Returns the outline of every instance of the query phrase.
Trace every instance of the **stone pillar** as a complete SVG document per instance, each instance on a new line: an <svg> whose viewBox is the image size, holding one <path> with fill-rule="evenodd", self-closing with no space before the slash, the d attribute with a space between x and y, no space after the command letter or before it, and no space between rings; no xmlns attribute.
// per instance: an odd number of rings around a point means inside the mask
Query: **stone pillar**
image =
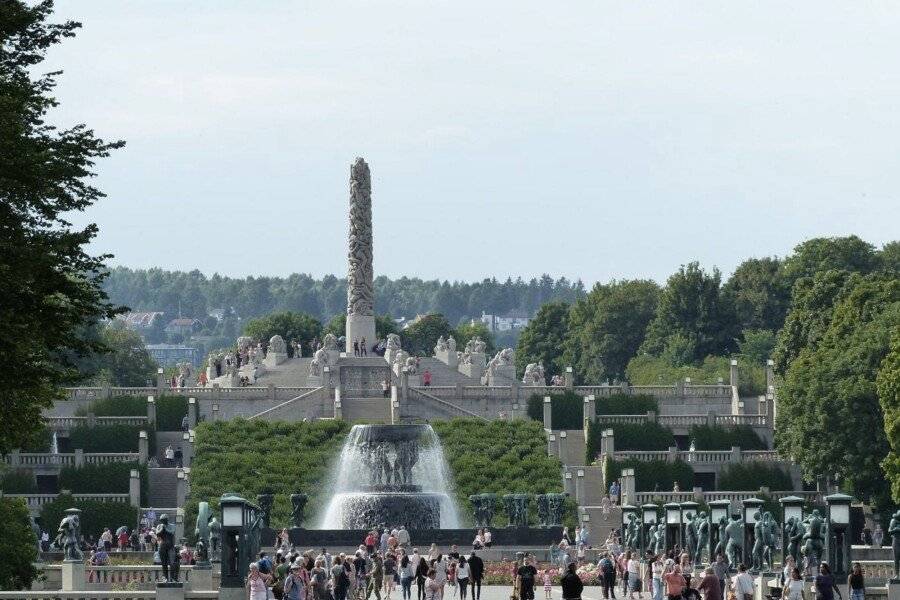
<svg viewBox="0 0 900 600"><path fill-rule="evenodd" d="M19 466L21 462L20 453L20 449L15 449L10 451L8 455L10 463L10 467L14 469Z"/></svg>
<svg viewBox="0 0 900 600"><path fill-rule="evenodd" d="M519 402L520 398L520 387L521 385L519 381L514 380L510 382L510 397L512 402L515 403Z"/></svg>
<svg viewBox="0 0 900 600"><path fill-rule="evenodd" d="M559 431L557 438L558 440L558 456L561 461L565 463L566 461L566 450L568 441L567 438L567 431Z"/></svg>
<svg viewBox="0 0 900 600"><path fill-rule="evenodd" d="M777 416L777 409L775 387L774 360L768 358L766 366L766 397L768 401L768 411L767 415L769 420L769 426L774 429L775 423L775 419Z"/></svg>
<svg viewBox="0 0 900 600"><path fill-rule="evenodd" d="M407 367L403 367L401 370L399 375L400 381L401 398L405 400L409 397L409 373Z"/></svg>
<svg viewBox="0 0 900 600"><path fill-rule="evenodd" d="M401 421L400 408L400 404L398 401L391 399L391 411L390 415L391 417L391 425L398 425Z"/></svg>
<svg viewBox="0 0 900 600"><path fill-rule="evenodd" d="M766 362L766 386L768 391L774 391L775 382L774 365L774 360L768 359Z"/></svg>
<svg viewBox="0 0 900 600"><path fill-rule="evenodd" d="M183 459L182 457L183 467L190 467L192 463L193 452L191 436L190 432L183 432L182 437L182 449Z"/></svg>
<svg viewBox="0 0 900 600"><path fill-rule="evenodd" d="M156 422L156 406L154 396L148 396L147 401L147 417L149 425L152 428Z"/></svg>
<svg viewBox="0 0 900 600"><path fill-rule="evenodd" d="M737 446L731 446L731 453L730 462L734 463L738 463L742 462L742 455L741 448Z"/></svg>
<svg viewBox="0 0 900 600"><path fill-rule="evenodd" d="M198 407L196 398L192 397L188 399L188 425L190 429L196 428L198 421Z"/></svg>
<svg viewBox="0 0 900 600"><path fill-rule="evenodd" d="M176 509L175 522L175 536L176 543L180 543L180 540L185 537L185 514L183 508L180 507ZM186 475L185 479L186 483L188 481Z"/></svg>
<svg viewBox="0 0 900 600"><path fill-rule="evenodd" d="M193 569L191 575L191 580L189 584L191 591L215 591L213 587L213 574L212 565L208 563L204 564L197 563Z"/></svg>
<svg viewBox="0 0 900 600"><path fill-rule="evenodd" d="M595 397L592 393L584 398L583 409L583 417L585 425L585 429L587 429L587 424L596 420L596 401Z"/></svg>
<svg viewBox="0 0 900 600"><path fill-rule="evenodd" d="M707 410L706 421L706 425L710 427L711 427L715 426L716 422L716 413L713 411L709 410L708 412Z"/></svg>
<svg viewBox="0 0 900 600"><path fill-rule="evenodd" d="M738 379L738 363L736 359L732 359L730 362L730 368L729 372L730 378L730 385L734 387L738 387L739 383Z"/></svg>
<svg viewBox="0 0 900 600"><path fill-rule="evenodd" d="M74 457L75 467L80 467L84 466L84 454L83 449L77 448L74 451Z"/></svg>
<svg viewBox="0 0 900 600"><path fill-rule="evenodd" d="M184 506L187 493L187 482L185 473L183 469L177 469L176 474L177 479L176 484L176 500L178 507ZM178 538L176 535L176 542Z"/></svg>
<svg viewBox="0 0 900 600"><path fill-rule="evenodd" d="M143 465L147 464L149 457L149 442L148 435L147 431L141 430L139 433L139 442L138 446L139 460L139 464Z"/></svg>
<svg viewBox="0 0 900 600"><path fill-rule="evenodd" d="M353 342L365 339L367 345L374 344L376 339L375 331L373 269L372 215L371 196L371 183L369 167L362 158L357 158L351 167L348 251L348 300L346 324L346 351L351 353Z"/></svg>
<svg viewBox="0 0 900 600"><path fill-rule="evenodd" d="M510 419L513 420L520 419L521 417L520 410L520 406L517 400L513 400L511 407L510 415Z"/></svg>
<svg viewBox="0 0 900 600"><path fill-rule="evenodd" d="M648 423L655 423L657 420L657 415L655 411L648 411L646 414L646 419Z"/></svg>
<svg viewBox="0 0 900 600"><path fill-rule="evenodd" d="M621 496L623 505L628 504L636 505L635 473L633 468L629 468L621 470Z"/></svg>
<svg viewBox="0 0 900 600"><path fill-rule="evenodd" d="M211 421L215 422L219 420L219 410L220 408L218 403L213 403L211 409Z"/></svg>
<svg viewBox="0 0 900 600"><path fill-rule="evenodd" d="M184 600L185 596L184 584L181 582L174 582L168 583L158 582L156 585L156 600Z"/></svg>
<svg viewBox="0 0 900 600"><path fill-rule="evenodd" d="M543 399L543 425L546 430L552 430L552 400L550 396L545 396Z"/></svg>
<svg viewBox="0 0 900 600"><path fill-rule="evenodd" d="M62 564L62 568L61 573L62 577L61 584L61 591L82 591L86 589L85 582L85 565L83 561L75 560L65 560Z"/></svg>
<svg viewBox="0 0 900 600"><path fill-rule="evenodd" d="M131 506L140 508L140 474L138 470L130 470L129 489L129 498Z"/></svg>
<svg viewBox="0 0 900 600"><path fill-rule="evenodd" d="M680 380L676 382L676 386L675 395L677 397L683 397L684 395L684 382Z"/></svg>
<svg viewBox="0 0 900 600"><path fill-rule="evenodd" d="M894 579L892 578L887 580L887 600L900 600L900 579Z"/></svg>
<svg viewBox="0 0 900 600"><path fill-rule="evenodd" d="M160 397L165 389L164 371L161 367L157 369L156 390L156 395Z"/></svg>
<svg viewBox="0 0 900 600"><path fill-rule="evenodd" d="M564 492L568 494L573 497L576 495L575 480L571 471L565 471L563 476L564 484Z"/></svg>
<svg viewBox="0 0 900 600"><path fill-rule="evenodd" d="M96 425L96 417L95 413L91 412L88 412L86 416L86 422L88 427L95 427Z"/></svg>
<svg viewBox="0 0 900 600"><path fill-rule="evenodd" d="M580 505L585 504L586 497L585 480L585 471L582 469L577 469L575 473L575 498L576 504Z"/></svg>
<svg viewBox="0 0 900 600"><path fill-rule="evenodd" d="M601 446L600 450L601 454L605 454L611 457L615 454L614 429L607 429L601 432Z"/></svg>
<svg viewBox="0 0 900 600"><path fill-rule="evenodd" d="M574 374L572 366L567 366L565 370L565 385L566 389L570 391L574 389Z"/></svg>
<svg viewBox="0 0 900 600"><path fill-rule="evenodd" d="M673 463L677 460L679 452L677 446L670 446L668 449L667 462Z"/></svg>
<svg viewBox="0 0 900 600"><path fill-rule="evenodd" d="M558 444L556 434L550 433L547 438L548 442L548 456L558 456Z"/></svg>
<svg viewBox="0 0 900 600"><path fill-rule="evenodd" d="M340 388L336 388L334 394L334 399L333 403L334 417L336 419L342 419L342 409L341 392Z"/></svg>

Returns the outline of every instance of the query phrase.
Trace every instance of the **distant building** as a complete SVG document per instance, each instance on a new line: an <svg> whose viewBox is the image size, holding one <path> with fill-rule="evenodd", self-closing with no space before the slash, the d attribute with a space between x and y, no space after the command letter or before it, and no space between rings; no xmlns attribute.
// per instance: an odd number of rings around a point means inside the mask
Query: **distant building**
<svg viewBox="0 0 900 600"><path fill-rule="evenodd" d="M221 323L224 319L227 311L223 308L215 308L217 309L212 309L208 312L208 316L215 318L217 322Z"/></svg>
<svg viewBox="0 0 900 600"><path fill-rule="evenodd" d="M170 367L182 362L189 362L194 365L199 367L200 357L200 351L196 348L182 345L172 344L146 344L146 348L148 352L161 367Z"/></svg>
<svg viewBox="0 0 900 600"><path fill-rule="evenodd" d="M163 318L164 312L128 312L115 317L124 323L127 328L136 331L144 331L152 328L158 320Z"/></svg>
<svg viewBox="0 0 900 600"><path fill-rule="evenodd" d="M202 323L198 319L184 318L176 318L169 322L164 329L164 332L169 335L176 334L180 334L185 337L189 337L194 331L202 327Z"/></svg>
<svg viewBox="0 0 900 600"><path fill-rule="evenodd" d="M483 312L481 317L480 322L484 324L490 332L518 330L526 327L530 321L531 317L523 311L517 310L511 310L502 315L491 315Z"/></svg>

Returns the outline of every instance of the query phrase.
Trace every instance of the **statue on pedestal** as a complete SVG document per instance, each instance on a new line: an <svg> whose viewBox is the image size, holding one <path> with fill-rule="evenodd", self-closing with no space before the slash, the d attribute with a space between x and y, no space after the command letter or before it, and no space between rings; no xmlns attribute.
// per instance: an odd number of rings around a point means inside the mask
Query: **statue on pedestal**
<svg viewBox="0 0 900 600"><path fill-rule="evenodd" d="M801 520L795 517L790 517L784 525L783 534L787 542L786 547L787 555L793 557L796 566L800 564L800 546L802 538L805 532L805 529Z"/></svg>
<svg viewBox="0 0 900 600"><path fill-rule="evenodd" d="M725 526L724 531L727 541L725 546L725 550L730 566L736 569L743 559L744 549L744 524L738 515L733 515L731 521Z"/></svg>
<svg viewBox="0 0 900 600"><path fill-rule="evenodd" d="M83 554L80 548L80 539L81 535L80 526L80 519L79 515L81 511L73 508L65 511L66 515L61 521L58 530L56 541L57 546L62 547L64 551L64 560L79 561L83 561Z"/></svg>
<svg viewBox="0 0 900 600"><path fill-rule="evenodd" d="M757 511L754 515L754 542L751 551L751 568L755 571L761 571L763 568L763 559L765 548L765 526L761 512Z"/></svg>
<svg viewBox="0 0 900 600"><path fill-rule="evenodd" d="M728 523L728 519L727 516L721 516L717 524L717 530L718 540L712 555L711 560L720 554L726 557L727 536L725 529Z"/></svg>
<svg viewBox="0 0 900 600"><path fill-rule="evenodd" d="M806 529L802 539L803 543L801 553L805 558L806 570L810 570L815 574L818 570L824 546L825 535L825 524L818 510L816 509L807 517L806 524Z"/></svg>
<svg viewBox="0 0 900 600"><path fill-rule="evenodd" d="M892 537L892 544L894 571L894 578L900 578L900 509L893 516L889 524L888 532Z"/></svg>
<svg viewBox="0 0 900 600"><path fill-rule="evenodd" d="M210 560L216 562L220 560L221 548L221 525L213 515L209 523Z"/></svg>
<svg viewBox="0 0 900 600"><path fill-rule="evenodd" d="M210 535L209 522L212 517L208 502L199 502L198 507L197 521L195 528L195 534L197 538L195 549L195 555L197 563L200 564L209 562L209 542Z"/></svg>
<svg viewBox="0 0 900 600"><path fill-rule="evenodd" d="M261 528L270 528L270 523L271 513L274 501L274 497L273 494L267 493L257 494L257 500L259 504L260 510Z"/></svg>
<svg viewBox="0 0 900 600"><path fill-rule="evenodd" d="M304 519L304 514L305 506L308 500L308 495L300 493L294 493L296 494L291 494L290 499L292 505L291 518L292 526L296 528L300 528Z"/></svg>
<svg viewBox="0 0 900 600"><path fill-rule="evenodd" d="M175 543L175 525L169 523L169 519L167 514L162 514L159 518L159 523L156 527L156 532L158 543L158 549L159 557L162 568L163 578L168 582L178 582L179 578L180 565L180 561L178 549Z"/></svg>
<svg viewBox="0 0 900 600"><path fill-rule="evenodd" d="M686 550L690 560L695 560L698 552L698 535L696 519L695 520L696 515L692 513L688 512L685 516L687 523L685 524Z"/></svg>
<svg viewBox="0 0 900 600"><path fill-rule="evenodd" d="M699 567L703 562L704 551L709 545L710 523L705 512L701 511L696 517L697 543L697 547L696 554L694 558L694 564ZM710 562L714 561L714 557L710 556Z"/></svg>
<svg viewBox="0 0 900 600"><path fill-rule="evenodd" d="M448 337L447 344L448 350L451 352L456 352L457 348L457 344L454 337L452 335Z"/></svg>
<svg viewBox="0 0 900 600"><path fill-rule="evenodd" d="M435 346L434 351L436 355L439 352L446 352L448 349L448 345L442 334L438 339Z"/></svg>

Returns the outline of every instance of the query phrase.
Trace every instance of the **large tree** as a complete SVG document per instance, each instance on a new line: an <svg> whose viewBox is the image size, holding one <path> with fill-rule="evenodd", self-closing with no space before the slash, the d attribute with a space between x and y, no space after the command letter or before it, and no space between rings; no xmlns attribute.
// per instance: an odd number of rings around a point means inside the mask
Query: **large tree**
<svg viewBox="0 0 900 600"><path fill-rule="evenodd" d="M302 344L306 345L314 338L322 335L322 325L318 320L308 314L287 311L283 312L273 313L248 321L244 328L244 334L259 341L268 341L273 335L280 335L286 343L289 354L293 356L293 348L291 342L296 340Z"/></svg>
<svg viewBox="0 0 900 600"><path fill-rule="evenodd" d="M602 284L597 283L588 295L573 305L568 316L568 325L564 347L564 362L574 368L576 379L579 383L595 384L608 380L621 380L625 378L626 368L644 340L647 327L656 313L660 287L650 280L625 280Z"/></svg>
<svg viewBox="0 0 900 600"><path fill-rule="evenodd" d="M543 363L547 379L558 374L563 370L564 366L560 364L563 352L563 346L567 331L567 324L569 309L569 304L562 302L549 302L540 307L536 315L523 330L518 342L515 354L516 369L519 375L523 374L528 363Z"/></svg>
<svg viewBox="0 0 900 600"><path fill-rule="evenodd" d="M80 374L89 385L102 385L134 387L147 385L147 381L155 377L158 366L146 349L143 341L137 333L126 328L122 322L116 320L101 328L96 334L106 350L75 359Z"/></svg>
<svg viewBox="0 0 900 600"><path fill-rule="evenodd" d="M32 5L17 0L0 1L0 199L0 365L0 451L7 452L30 438L41 424L40 411L59 396L59 387L74 376L73 365L65 358L101 349L98 343L81 335L88 325L114 313L100 287L106 256L91 256L84 248L97 232L96 224L76 229L65 217L73 212L85 210L104 195L89 183L95 161L123 144L101 141L85 124L63 129L46 123L47 113L58 105L52 94L58 72L37 75L48 48L74 33L80 24L71 21L60 24L47 23L54 6L49 0Z"/></svg>
<svg viewBox="0 0 900 600"><path fill-rule="evenodd" d="M479 337L486 345L485 354L492 355L496 352L496 348L493 336L484 323L475 320L475 322L465 323L460 325L455 329L454 334L458 347L463 348L469 341L475 337Z"/></svg>
<svg viewBox="0 0 900 600"><path fill-rule="evenodd" d="M21 498L0 498L0 590L15 590L28 589L39 573L34 564L37 559L37 539L30 525L28 509Z"/></svg>
<svg viewBox="0 0 900 600"><path fill-rule="evenodd" d="M766 330L774 332L781 328L790 304L790 287L782 272L782 262L776 258L767 257L762 259L752 258L741 263L723 287L723 294L733 306L739 329Z"/></svg>
<svg viewBox="0 0 900 600"><path fill-rule="evenodd" d="M810 277L819 272L830 270L842 270L866 274L880 268L881 259L874 246L854 235L846 237L814 238L806 241L795 247L793 254L786 258L783 267L783 274L788 285L791 286L802 277Z"/></svg>
<svg viewBox="0 0 900 600"><path fill-rule="evenodd" d="M900 502L900 331L892 339L891 350L880 366L876 381L879 400L884 416L884 430L890 447L890 451L882 464L891 486L892 495L895 502Z"/></svg>
<svg viewBox="0 0 900 600"><path fill-rule="evenodd" d="M430 314L421 318L400 333L402 349L414 356L430 356L437 342L438 338L442 336L446 338L455 333L447 320L442 314Z"/></svg>
<svg viewBox="0 0 900 600"><path fill-rule="evenodd" d="M888 497L881 461L888 455L889 446L884 427L884 419L876 390L876 374L889 349L891 335L900 328L900 280L894 276L876 273L865 276L853 275L833 308L823 333L811 340L788 366L783 385L779 388L776 442L779 451L799 464L806 478L826 477L836 479L859 498L883 506Z"/></svg>
<svg viewBox="0 0 900 600"><path fill-rule="evenodd" d="M683 363L703 360L706 356L728 354L736 345L736 337L739 332L735 321L732 307L722 293L720 272L714 268L711 274L702 269L697 262L693 261L668 278L667 283L660 296L656 315L650 324L641 351L656 356L668 355Z"/></svg>

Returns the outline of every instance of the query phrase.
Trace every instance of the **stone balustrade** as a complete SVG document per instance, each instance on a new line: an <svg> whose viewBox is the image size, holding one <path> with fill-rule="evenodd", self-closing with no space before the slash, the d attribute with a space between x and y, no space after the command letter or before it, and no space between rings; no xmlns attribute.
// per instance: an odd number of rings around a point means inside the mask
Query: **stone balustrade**
<svg viewBox="0 0 900 600"><path fill-rule="evenodd" d="M139 453L85 453L77 449L74 453L23 453L15 450L4 456L2 461L14 469L56 469L68 466L81 466L85 464L105 464L119 462L139 462Z"/></svg>
<svg viewBox="0 0 900 600"><path fill-rule="evenodd" d="M98 416L94 417L88 416L50 416L43 419L46 426L50 429L56 431L66 431L74 427L81 425L147 425L148 421L147 416Z"/></svg>
<svg viewBox="0 0 900 600"><path fill-rule="evenodd" d="M728 450L696 451L683 451L676 448L671 448L666 451L615 451L614 456L616 460L631 460L646 461L662 460L673 463L677 458L693 464L723 464L732 462L759 461L775 462L781 460L776 451L772 450L756 451L742 451L739 447Z"/></svg>
<svg viewBox="0 0 900 600"><path fill-rule="evenodd" d="M42 506L55 500L60 494L3 494L4 498L23 499L31 512L39 511ZM73 494L72 497L76 500L107 502L115 502L128 503L130 500L130 494L109 494L96 493L92 494Z"/></svg>
<svg viewBox="0 0 900 600"><path fill-rule="evenodd" d="M792 490L782 491L703 491L698 488L694 491L664 492L637 492L635 496L637 505L652 503L660 505L673 502L678 503L691 501L707 503L720 500L729 500L734 504L764 494L776 500L788 496L798 496L812 503L819 503L823 502L822 492L810 491L796 491Z"/></svg>

